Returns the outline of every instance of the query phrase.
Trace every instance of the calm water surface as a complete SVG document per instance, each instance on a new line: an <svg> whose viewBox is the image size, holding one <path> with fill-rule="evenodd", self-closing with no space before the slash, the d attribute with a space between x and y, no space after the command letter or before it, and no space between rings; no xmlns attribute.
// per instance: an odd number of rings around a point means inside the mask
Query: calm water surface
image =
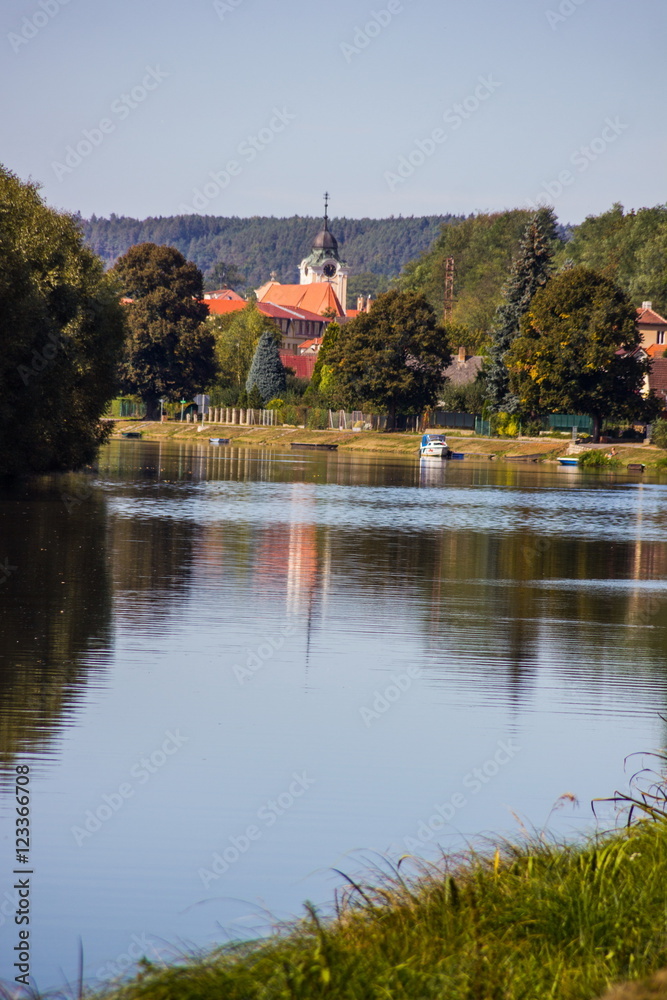
<svg viewBox="0 0 667 1000"><path fill-rule="evenodd" d="M327 905L341 881L332 868L356 874L380 855L420 854L431 858L482 833L517 831L517 819L541 829L560 795L575 794L581 805L553 812L548 826L561 834L591 827L590 799L624 784L623 756L663 744L667 688L667 488L572 470L394 459L129 442L113 442L101 455L98 474L52 478L0 497L0 717L1 839L0 978L13 979L14 768L27 763L32 771L32 973L43 990L75 977L79 935L90 985L118 973L141 951L154 961L232 938L266 933L273 919L298 914L305 898Z"/></svg>

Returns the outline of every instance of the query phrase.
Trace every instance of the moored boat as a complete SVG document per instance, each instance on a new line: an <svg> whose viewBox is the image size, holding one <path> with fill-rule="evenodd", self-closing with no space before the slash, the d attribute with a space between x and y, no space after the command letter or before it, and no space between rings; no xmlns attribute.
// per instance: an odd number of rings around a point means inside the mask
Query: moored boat
<svg viewBox="0 0 667 1000"><path fill-rule="evenodd" d="M422 437L420 449L420 457L425 458L432 457L442 459L447 459L451 457L451 451L447 444L445 435L441 434L425 433Z"/></svg>
<svg viewBox="0 0 667 1000"><path fill-rule="evenodd" d="M557 460L560 465L569 467L578 466L579 462L577 457L559 457Z"/></svg>

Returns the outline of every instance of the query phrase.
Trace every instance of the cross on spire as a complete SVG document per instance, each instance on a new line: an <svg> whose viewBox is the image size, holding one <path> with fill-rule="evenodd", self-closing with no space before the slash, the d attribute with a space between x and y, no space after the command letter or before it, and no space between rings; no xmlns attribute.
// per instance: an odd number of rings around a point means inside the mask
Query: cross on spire
<svg viewBox="0 0 667 1000"><path fill-rule="evenodd" d="M324 226L325 230L328 229L328 209L329 193L325 192L324 196L325 204L324 209L325 207L324 214Z"/></svg>

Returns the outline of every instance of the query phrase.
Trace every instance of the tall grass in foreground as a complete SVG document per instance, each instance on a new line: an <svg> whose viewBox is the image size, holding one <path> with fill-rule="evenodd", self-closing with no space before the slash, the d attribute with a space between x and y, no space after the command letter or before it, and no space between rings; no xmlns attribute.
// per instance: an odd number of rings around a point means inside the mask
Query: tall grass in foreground
<svg viewBox="0 0 667 1000"><path fill-rule="evenodd" d="M403 873L407 862L365 884L351 883L338 903L336 918L323 923L309 904L306 919L259 946L230 946L178 967L159 969L146 964L138 978L112 994L119 1000L310 1000L317 998L361 1000L492 1000L592 1000L617 981L643 977L667 964L667 800L664 784L648 782L627 795L616 794L610 801L629 807L628 827L579 845L549 843L539 836L520 845L504 842L487 854L471 853L445 859L438 869L421 866L411 879Z"/></svg>

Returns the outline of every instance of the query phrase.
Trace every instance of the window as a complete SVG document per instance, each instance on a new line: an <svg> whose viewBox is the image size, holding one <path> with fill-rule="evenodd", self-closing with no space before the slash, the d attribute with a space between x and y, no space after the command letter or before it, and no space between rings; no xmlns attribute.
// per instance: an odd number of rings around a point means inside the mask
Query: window
<svg viewBox="0 0 667 1000"><path fill-rule="evenodd" d="M665 330L661 330L657 331L657 339L656 343L659 344L664 344L665 342Z"/></svg>

